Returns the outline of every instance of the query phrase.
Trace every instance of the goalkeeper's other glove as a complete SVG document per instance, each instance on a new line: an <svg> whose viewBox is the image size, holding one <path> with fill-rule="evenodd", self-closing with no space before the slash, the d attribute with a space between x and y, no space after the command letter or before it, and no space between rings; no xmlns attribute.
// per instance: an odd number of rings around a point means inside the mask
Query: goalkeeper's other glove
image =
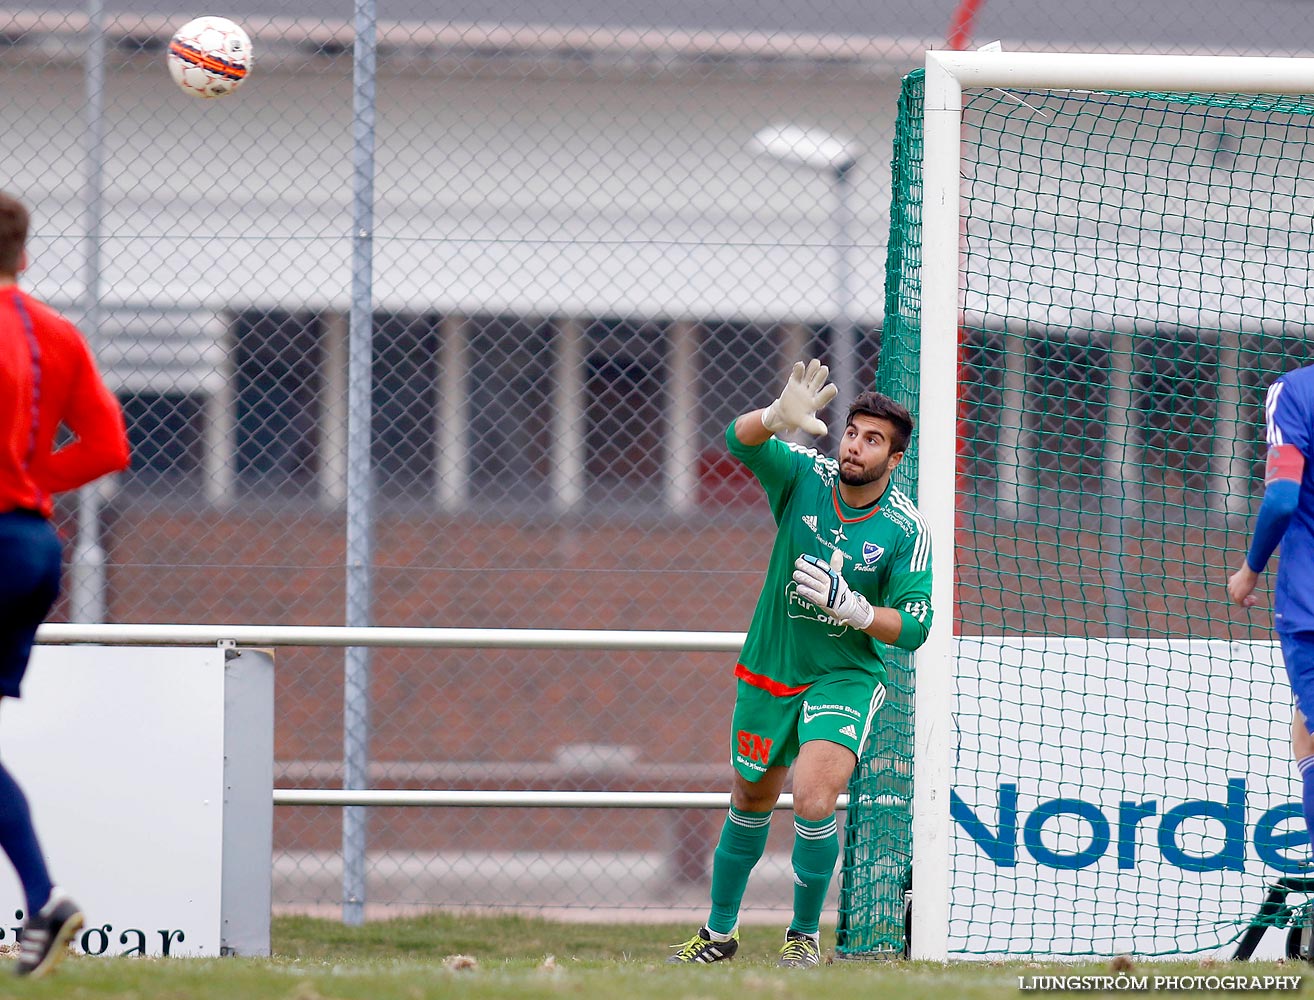
<svg viewBox="0 0 1314 1000"><path fill-rule="evenodd" d="M869 601L862 595L851 589L838 571L816 556L805 554L796 559L793 578L800 596L820 607L839 623L864 631L874 620L874 611Z"/></svg>
<svg viewBox="0 0 1314 1000"><path fill-rule="evenodd" d="M828 404L839 391L834 384L827 384L828 368L813 358L805 367L803 362L796 362L787 382L778 399L772 402L763 412L761 419L765 428L772 433L800 429L813 436L825 435L827 430L825 423L816 416L816 411Z"/></svg>

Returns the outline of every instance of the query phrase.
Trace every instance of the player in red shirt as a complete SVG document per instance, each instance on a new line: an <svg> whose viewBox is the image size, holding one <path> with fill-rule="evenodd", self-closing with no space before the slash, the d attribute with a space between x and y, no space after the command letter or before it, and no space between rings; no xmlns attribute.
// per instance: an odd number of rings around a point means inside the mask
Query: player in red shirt
<svg viewBox="0 0 1314 1000"><path fill-rule="evenodd" d="M86 341L73 324L17 287L18 274L25 269L29 214L20 201L0 192L0 697L18 697L37 629L51 609L59 591L62 560L61 544L50 520L54 493L76 489L106 474L125 469L130 461L127 437L120 405L101 380ZM53 967L83 923L83 915L71 899L52 885L24 793L0 762L0 845L14 866L26 896L26 911L16 972L21 976L40 976ZM57 448L56 435L64 427L69 441Z"/></svg>

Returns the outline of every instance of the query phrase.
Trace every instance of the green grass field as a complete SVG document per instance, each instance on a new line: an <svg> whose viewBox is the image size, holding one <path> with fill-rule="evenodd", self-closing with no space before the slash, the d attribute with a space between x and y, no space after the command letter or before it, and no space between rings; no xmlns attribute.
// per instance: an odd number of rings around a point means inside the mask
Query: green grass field
<svg viewBox="0 0 1314 1000"><path fill-rule="evenodd" d="M771 1000L778 997L814 1000L877 1000L924 997L946 1000L988 1000L1021 997L1019 975L1114 975L1109 961L1058 966L1019 962L986 965L840 961L808 972L773 967L781 932L775 928L745 927L740 954L732 963L708 967L666 966L667 946L688 935L689 927L569 924L513 917L475 918L435 915L350 928L325 920L282 918L274 920L271 959L98 959L70 956L51 976L37 982L0 979L0 996L76 1000L419 1000L446 998L517 1000L524 998L616 998L626 1000ZM1133 975L1300 975L1305 967L1296 965L1160 962L1135 965Z"/></svg>

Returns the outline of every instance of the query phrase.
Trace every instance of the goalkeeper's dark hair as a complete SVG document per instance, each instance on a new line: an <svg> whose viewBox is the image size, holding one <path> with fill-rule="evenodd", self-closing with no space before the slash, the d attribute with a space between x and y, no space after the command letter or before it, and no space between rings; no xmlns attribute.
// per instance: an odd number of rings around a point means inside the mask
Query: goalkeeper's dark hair
<svg viewBox="0 0 1314 1000"><path fill-rule="evenodd" d="M870 390L860 392L850 405L845 425L852 423L854 415L862 414L888 421L894 426L895 433L891 443L891 450L895 453L906 452L914 426L914 419L905 407L884 394Z"/></svg>
<svg viewBox="0 0 1314 1000"><path fill-rule="evenodd" d="M30 222L30 216L24 205L16 198L0 191L0 274L16 277L27 238Z"/></svg>

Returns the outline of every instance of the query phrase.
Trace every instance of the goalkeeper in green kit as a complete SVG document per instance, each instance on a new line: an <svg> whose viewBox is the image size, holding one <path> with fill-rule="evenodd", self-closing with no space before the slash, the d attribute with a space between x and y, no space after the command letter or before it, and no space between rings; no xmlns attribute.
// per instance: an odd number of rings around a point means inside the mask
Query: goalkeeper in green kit
<svg viewBox="0 0 1314 1000"><path fill-rule="evenodd" d="M885 649L891 645L912 651L924 643L931 621L931 547L927 527L909 497L889 483L907 448L914 422L904 407L878 392L862 391L850 406L837 460L773 436L797 429L817 437L827 430L816 414L837 394L824 365L796 363L781 396L766 408L740 415L726 431L727 448L753 472L765 491L778 528L762 590L735 672L738 680L730 743L735 769L730 808L714 856L708 922L668 960L681 963L709 963L732 958L738 949L738 914L750 872L764 852L772 814L791 764L794 770L793 917L778 960L781 966L806 968L820 964L819 920L840 851L835 802L846 787L885 695Z"/></svg>

